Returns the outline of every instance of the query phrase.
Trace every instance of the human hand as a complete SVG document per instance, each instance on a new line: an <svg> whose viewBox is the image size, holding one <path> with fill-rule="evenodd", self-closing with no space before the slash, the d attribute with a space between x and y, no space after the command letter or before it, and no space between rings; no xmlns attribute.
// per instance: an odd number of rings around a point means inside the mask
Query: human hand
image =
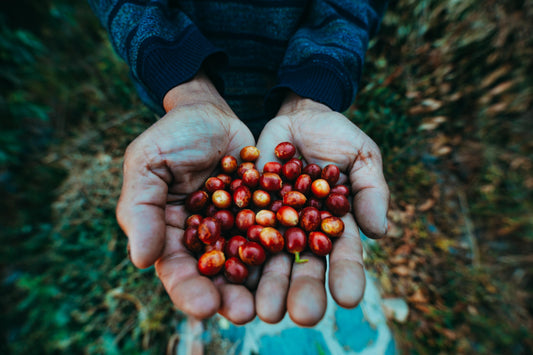
<svg viewBox="0 0 533 355"><path fill-rule="evenodd" d="M325 105L292 94L287 97L277 116L268 123L260 135L257 146L262 152L256 166L262 167L265 162L276 160L272 153L278 143L288 141L295 145L297 151L296 155L302 157L306 164L315 163L323 167L328 164L336 164L341 170L340 183L348 184L351 188L354 196L352 206L353 214L344 215L345 230L343 236L336 240L329 256L329 288L333 298L341 307L352 308L359 303L363 295L365 282L362 247L358 227L369 237L377 238L385 235L387 230L387 221L386 217L389 199L389 191L382 170L382 163L379 148L370 138L342 114L334 112ZM326 292L325 287L326 259L309 254L301 256L310 260L305 263L293 263L292 258L285 253L278 253L265 264L255 296L257 314L262 320L272 323L279 322L287 311L294 322L303 326L312 326L322 319L326 309Z"/></svg>
<svg viewBox="0 0 533 355"><path fill-rule="evenodd" d="M164 104L167 114L138 137L128 146L124 160L124 171L122 191L117 207L117 220L128 237L131 261L139 268L146 268L155 263L155 269L173 303L184 313L199 319L207 318L218 312L237 325L245 323L255 318L254 298L245 286L225 283L222 277L212 280L198 273L196 258L185 249L182 242L185 220L188 214L184 207L185 198L190 193L199 189L206 179L213 174L222 156L229 154L237 157L242 147L254 144L254 138L246 126L238 119L205 76L199 74L196 78L171 90L165 97Z"/></svg>

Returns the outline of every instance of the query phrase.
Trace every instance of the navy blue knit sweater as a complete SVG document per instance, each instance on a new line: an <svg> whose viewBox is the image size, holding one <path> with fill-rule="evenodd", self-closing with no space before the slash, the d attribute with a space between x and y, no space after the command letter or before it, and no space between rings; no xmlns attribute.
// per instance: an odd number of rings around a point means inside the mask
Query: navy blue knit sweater
<svg viewBox="0 0 533 355"><path fill-rule="evenodd" d="M204 0L88 0L91 6L105 28L116 51L129 64L132 78L144 102L162 115L162 98L172 88L192 78L201 67L205 68L221 93L239 117L256 132L275 113L286 89L325 104L337 111L345 111L355 98L369 40L376 32L386 7L386 1L372 0L230 0L226 1Z"/></svg>

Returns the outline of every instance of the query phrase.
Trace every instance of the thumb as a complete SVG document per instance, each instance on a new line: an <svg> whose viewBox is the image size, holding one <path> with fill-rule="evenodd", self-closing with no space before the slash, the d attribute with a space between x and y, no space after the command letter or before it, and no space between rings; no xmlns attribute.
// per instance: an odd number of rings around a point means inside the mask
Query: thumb
<svg viewBox="0 0 533 355"><path fill-rule="evenodd" d="M155 163L156 168L144 161L147 158L140 158L133 153L133 157L126 155L124 166L123 184L116 212L118 223L129 239L130 258L134 265L140 268L146 268L152 265L162 253L166 233L165 212L167 194L168 190L166 171L163 167L164 163Z"/></svg>
<svg viewBox="0 0 533 355"><path fill-rule="evenodd" d="M257 147L260 151L259 159L256 162L257 169L261 172L265 163L273 161L279 161L274 152L276 146L282 142L290 142L294 144L291 132L289 119L285 116L280 116L269 121L262 131L257 142Z"/></svg>

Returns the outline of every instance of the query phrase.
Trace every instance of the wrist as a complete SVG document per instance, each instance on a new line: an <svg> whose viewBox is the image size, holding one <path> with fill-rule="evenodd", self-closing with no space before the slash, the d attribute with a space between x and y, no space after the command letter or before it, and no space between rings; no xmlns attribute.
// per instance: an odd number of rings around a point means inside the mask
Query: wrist
<svg viewBox="0 0 533 355"><path fill-rule="evenodd" d="M277 115L287 115L293 113L305 111L309 111L328 112L332 110L329 107L323 104L308 98L303 97L289 90L281 105Z"/></svg>
<svg viewBox="0 0 533 355"><path fill-rule="evenodd" d="M177 86L169 90L165 95L163 99L163 107L167 113L176 107L180 106L196 104L213 104L224 110L231 110L225 101L221 96L212 82L206 74L202 71L199 71L192 79Z"/></svg>

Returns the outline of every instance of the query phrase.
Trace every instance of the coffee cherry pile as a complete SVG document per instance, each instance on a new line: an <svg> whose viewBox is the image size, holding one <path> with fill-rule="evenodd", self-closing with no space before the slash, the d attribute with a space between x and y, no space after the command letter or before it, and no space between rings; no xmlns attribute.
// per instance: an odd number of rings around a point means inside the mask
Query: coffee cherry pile
<svg viewBox="0 0 533 355"><path fill-rule="evenodd" d="M234 156L226 155L220 161L220 174L207 178L203 188L188 195L184 205L191 215L187 218L183 242L186 248L198 257L198 269L202 275L212 276L222 272L228 281L234 283L245 283L249 267L263 264L268 256L285 251L294 254L296 262L307 262L299 256L306 249L317 255L324 256L330 253L334 240L342 235L345 227L341 217L350 211L350 189L345 185L337 184L340 172L336 165L330 164L322 168L316 164L303 165L302 161L295 157L296 148L290 142L282 142L275 147L274 153L279 161L266 162L260 173L255 164L261 152L254 146L244 147L240 152L241 164Z"/></svg>

